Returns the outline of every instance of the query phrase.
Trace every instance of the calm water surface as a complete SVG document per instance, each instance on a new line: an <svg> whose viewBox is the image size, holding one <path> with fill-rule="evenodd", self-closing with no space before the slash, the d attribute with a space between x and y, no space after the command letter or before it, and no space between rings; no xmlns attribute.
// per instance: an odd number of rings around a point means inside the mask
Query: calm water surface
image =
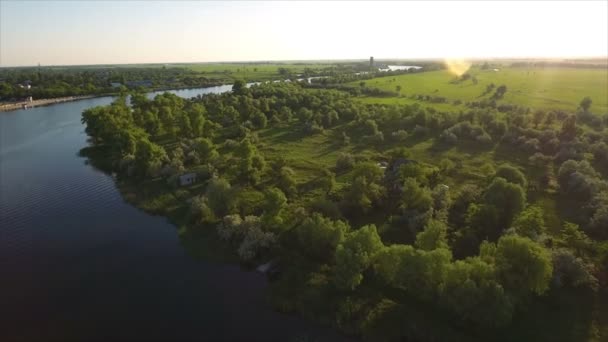
<svg viewBox="0 0 608 342"><path fill-rule="evenodd" d="M238 266L206 262L190 258L180 244L176 229L163 218L149 215L125 203L116 189L111 178L90 166L77 153L86 144L87 138L80 120L82 110L93 106L109 104L113 98L105 97L0 114L0 311L0 341L26 340L43 341L95 340L100 341L122 340L163 341L199 340L206 341L287 341L304 336L316 341L337 341L345 339L333 332L296 317L274 313L265 300L266 279L258 273L241 271ZM230 85L210 88L172 91L180 96L189 97L204 93L227 91Z"/></svg>

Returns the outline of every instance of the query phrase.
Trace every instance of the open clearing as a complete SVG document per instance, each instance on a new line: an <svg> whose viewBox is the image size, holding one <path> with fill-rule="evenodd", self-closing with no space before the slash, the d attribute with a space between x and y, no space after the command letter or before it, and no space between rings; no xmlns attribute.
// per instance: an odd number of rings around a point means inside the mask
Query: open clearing
<svg viewBox="0 0 608 342"><path fill-rule="evenodd" d="M562 68L545 68L507 67L494 71L493 69L483 70L476 68L470 69L469 74L477 79L477 84L471 79L456 83L452 83L457 77L445 70L376 78L365 81L367 86L380 88L384 90L395 91L397 86L401 86L401 95L406 97L380 98L369 97L365 102L386 103L411 103L410 95L424 95L445 97L450 100L477 101L491 97L492 93L482 96L487 86L492 83L497 87L504 84L508 89L502 101L506 103L515 104L536 109L557 109L567 111L575 111L583 97L588 96L593 100L592 111L599 114L608 113L608 69ZM349 84L353 86L358 86L358 81Z"/></svg>

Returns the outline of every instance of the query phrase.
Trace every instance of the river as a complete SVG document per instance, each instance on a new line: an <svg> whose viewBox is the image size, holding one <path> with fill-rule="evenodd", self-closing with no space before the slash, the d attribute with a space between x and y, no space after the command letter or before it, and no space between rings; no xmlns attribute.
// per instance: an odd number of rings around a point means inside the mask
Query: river
<svg viewBox="0 0 608 342"><path fill-rule="evenodd" d="M241 270L238 265L214 263L191 258L180 244L176 228L161 217L148 215L123 201L111 177L86 164L85 159L78 156L78 151L88 143L80 120L82 111L87 108L111 103L112 97L102 97L0 114L0 307L2 311L0 340L53 341L92 340L155 341L212 340L241 341L288 341L293 340L338 341L347 339L330 329L320 327L296 316L280 314L272 310L266 300L267 280L256 272ZM208 88L171 91L183 97L227 91L230 85Z"/></svg>

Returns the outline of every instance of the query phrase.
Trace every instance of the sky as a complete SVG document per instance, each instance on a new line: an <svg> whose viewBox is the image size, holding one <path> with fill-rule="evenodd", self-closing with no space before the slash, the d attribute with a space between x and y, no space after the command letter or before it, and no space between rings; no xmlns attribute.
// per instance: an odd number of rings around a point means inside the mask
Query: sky
<svg viewBox="0 0 608 342"><path fill-rule="evenodd" d="M121 1L26 1L0 0L0 66L101 64L279 60L295 60L389 58L415 59L421 58L556 57L608 57L608 1L508 1L346 2L313 2L309 1L287 2Z"/></svg>

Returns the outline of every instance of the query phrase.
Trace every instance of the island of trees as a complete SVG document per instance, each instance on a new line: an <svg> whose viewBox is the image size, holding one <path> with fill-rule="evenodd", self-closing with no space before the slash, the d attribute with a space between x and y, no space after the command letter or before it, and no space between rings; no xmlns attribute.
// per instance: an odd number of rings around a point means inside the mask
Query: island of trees
<svg viewBox="0 0 608 342"><path fill-rule="evenodd" d="M593 113L593 100L585 96L572 111L533 109L503 102L503 95L513 90L499 84L488 89L484 101L471 101L451 111L418 104L383 104L360 101L360 96L374 92L364 84L344 89L344 82L371 82L350 77L344 81L264 83L248 87L241 81L235 82L232 92L186 100L167 93L148 99L143 93L122 94L109 106L88 109L81 115L92 144L81 152L102 169L115 173L126 198L145 210L170 217L179 226L182 238L192 251L209 247L208 241L221 242L222 249L246 265L256 266L272 260L280 271L272 277L270 298L277 310L298 313L368 340L459 341L557 341L599 340L606 337L606 292L608 281L608 150L607 117ZM180 186L180 175L196 174L194 185Z"/></svg>

